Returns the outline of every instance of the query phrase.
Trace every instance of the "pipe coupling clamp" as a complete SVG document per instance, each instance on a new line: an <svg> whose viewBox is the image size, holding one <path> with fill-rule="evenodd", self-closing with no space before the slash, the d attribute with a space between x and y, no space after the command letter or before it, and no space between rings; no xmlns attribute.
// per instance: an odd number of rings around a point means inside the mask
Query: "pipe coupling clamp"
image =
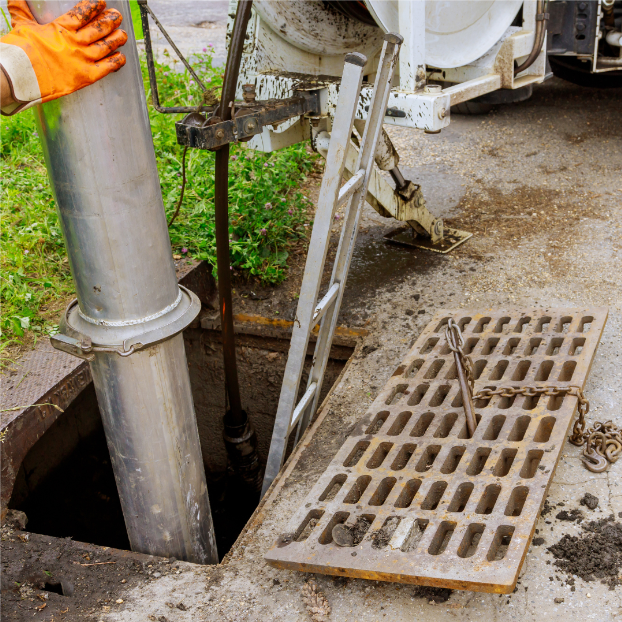
<svg viewBox="0 0 622 622"><path fill-rule="evenodd" d="M176 335L189 325L197 316L202 307L197 295L179 284L179 295L175 302L160 312L141 318L124 321L93 320L81 313L77 299L73 300L68 306L61 320L60 333L51 337L51 344L57 349L89 361L94 360L96 352L115 353L123 357L129 356L134 352L164 341Z"/></svg>

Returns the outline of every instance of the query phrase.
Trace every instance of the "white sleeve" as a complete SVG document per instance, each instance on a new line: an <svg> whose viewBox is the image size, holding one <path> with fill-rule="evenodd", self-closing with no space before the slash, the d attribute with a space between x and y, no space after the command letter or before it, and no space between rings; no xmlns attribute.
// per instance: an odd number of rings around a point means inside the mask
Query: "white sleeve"
<svg viewBox="0 0 622 622"><path fill-rule="evenodd" d="M41 94L37 78L31 62L27 54L18 46L0 42L0 67L8 80L15 103L2 107L1 114L9 116L41 102Z"/></svg>

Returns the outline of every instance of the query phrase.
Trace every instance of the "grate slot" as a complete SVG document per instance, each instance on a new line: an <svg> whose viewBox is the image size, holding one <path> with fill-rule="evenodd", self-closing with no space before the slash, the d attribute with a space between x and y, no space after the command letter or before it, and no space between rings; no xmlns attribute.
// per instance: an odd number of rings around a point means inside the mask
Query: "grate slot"
<svg viewBox="0 0 622 622"><path fill-rule="evenodd" d="M404 360L387 364L396 372L365 413L365 424L354 427L349 438L294 513L285 533L265 556L269 563L278 567L348 576L508 594L513 590L545 496L578 403L573 396L494 397L474 402L477 427L472 438L467 433L453 354L447 346L444 331L449 317L464 327L465 351L472 353L476 391L517 386L583 386L607 317L604 309L527 309L461 313L442 312L424 329ZM367 534L352 548L334 545L331 530L339 523Z"/></svg>

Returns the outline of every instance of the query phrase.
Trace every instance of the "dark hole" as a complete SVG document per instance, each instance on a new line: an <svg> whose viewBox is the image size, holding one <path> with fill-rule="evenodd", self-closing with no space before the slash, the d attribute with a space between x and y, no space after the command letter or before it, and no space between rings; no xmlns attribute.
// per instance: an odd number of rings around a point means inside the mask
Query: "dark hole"
<svg viewBox="0 0 622 622"><path fill-rule="evenodd" d="M434 418L434 414L430 412L421 415L418 420L416 424L411 431L410 436L415 437L420 437L424 435L428 429Z"/></svg>
<svg viewBox="0 0 622 622"><path fill-rule="evenodd" d="M444 474L449 474L454 472L457 468L461 460L466 448L463 446L458 447L454 447L450 450L449 454L440 470Z"/></svg>
<svg viewBox="0 0 622 622"><path fill-rule="evenodd" d="M392 405L398 403L404 395L408 388L408 384L400 384L392 390L392 392L385 402L388 405Z"/></svg>
<svg viewBox="0 0 622 622"><path fill-rule="evenodd" d="M556 332L561 333L567 333L572 321L572 317L566 316L560 319L555 329Z"/></svg>
<svg viewBox="0 0 622 622"><path fill-rule="evenodd" d="M387 432L387 435L392 436L397 436L402 432L412 416L412 412L406 411L399 414Z"/></svg>
<svg viewBox="0 0 622 622"><path fill-rule="evenodd" d="M438 481L433 484L430 489L426 497L421 506L421 510L435 510L438 506L442 498L447 487L447 483L443 481Z"/></svg>
<svg viewBox="0 0 622 622"><path fill-rule="evenodd" d="M349 512L337 512L333 516L324 530L318 539L319 543L323 545L329 544L333 541L332 534L333 528L338 524L342 524L346 521L350 514Z"/></svg>
<svg viewBox="0 0 622 622"><path fill-rule="evenodd" d="M487 364L487 360L483 359L476 361L473 367L473 373L474 379L479 379L481 376Z"/></svg>
<svg viewBox="0 0 622 622"><path fill-rule="evenodd" d="M457 553L460 558L467 558L473 556L476 551L485 528L483 524L470 524L458 549Z"/></svg>
<svg viewBox="0 0 622 622"><path fill-rule="evenodd" d="M344 462L342 466L349 467L353 467L358 463L368 447L369 447L370 443L369 441L358 441Z"/></svg>
<svg viewBox="0 0 622 622"><path fill-rule="evenodd" d="M424 472L429 470L432 466L441 449L441 445L431 445L426 448L423 454L419 460L415 468L416 472Z"/></svg>
<svg viewBox="0 0 622 622"><path fill-rule="evenodd" d="M519 486L513 490L509 501L505 511L505 516L520 516L530 490L524 486Z"/></svg>
<svg viewBox="0 0 622 622"><path fill-rule="evenodd" d="M556 356L559 352L563 344L564 339L560 337L556 337L551 339L548 346L546 351L546 355L551 356Z"/></svg>
<svg viewBox="0 0 622 622"><path fill-rule="evenodd" d="M126 550L130 547L93 384L88 384L35 444L24 459L22 472L14 488L9 507L24 511L29 519L28 530L36 533ZM221 558L228 552L257 506L259 494L250 493L238 477L229 473L226 450L219 430L224 413L224 381L220 331L197 328L184 330L184 342L188 363L217 546ZM267 458L286 360L290 340L240 333L236 341L243 404L256 428L260 462ZM324 399L352 351L349 347L340 358L330 358L320 400ZM306 378L312 359L308 356L299 399L306 388ZM266 358L274 352L278 352L278 358ZM291 453L293 433L288 446Z"/></svg>
<svg viewBox="0 0 622 622"><path fill-rule="evenodd" d="M408 405L413 406L419 404L428 390L430 385L424 384L417 386L408 400Z"/></svg>
<svg viewBox="0 0 622 622"><path fill-rule="evenodd" d="M489 380L501 380L509 364L509 360L500 360L495 366L492 371L490 375Z"/></svg>
<svg viewBox="0 0 622 622"><path fill-rule="evenodd" d="M505 348L503 351L503 355L507 355L506 356L514 354L520 343L520 338L510 338L507 343Z"/></svg>
<svg viewBox="0 0 622 622"><path fill-rule="evenodd" d="M516 367L512 379L514 381L520 381L524 380L530 367L531 363L530 361L520 361Z"/></svg>
<svg viewBox="0 0 622 622"><path fill-rule="evenodd" d="M514 330L514 332L520 333L525 332L525 331L529 324L531 320L531 318L529 317L525 317L520 319L516 326Z"/></svg>
<svg viewBox="0 0 622 622"><path fill-rule="evenodd" d="M585 333L589 331L591 327L591 325L594 320L593 316L583 317L580 323L578 332Z"/></svg>
<svg viewBox="0 0 622 622"><path fill-rule="evenodd" d="M573 376L575 368L577 363L573 360L574 361L566 361L563 365L558 380L566 382L571 380Z"/></svg>
<svg viewBox="0 0 622 622"><path fill-rule="evenodd" d="M422 480L418 479L414 479L408 481L404 486L399 496L394 505L395 507L400 508L406 508L410 506L412 502L415 495L421 486Z"/></svg>
<svg viewBox="0 0 622 622"><path fill-rule="evenodd" d="M493 470L493 474L497 477L505 477L509 472L513 462L518 450L515 448L507 448L502 450L501 454Z"/></svg>
<svg viewBox="0 0 622 622"><path fill-rule="evenodd" d="M473 330L474 333L482 333L490 323L491 319L490 317L484 317L480 319L476 325Z"/></svg>
<svg viewBox="0 0 622 622"><path fill-rule="evenodd" d="M538 427L536 433L534 437L534 442L548 442L556 421L555 417L548 416L543 418Z"/></svg>
<svg viewBox="0 0 622 622"><path fill-rule="evenodd" d="M409 378L415 376L422 366L424 362L424 359L417 359L408 367L403 377Z"/></svg>
<svg viewBox="0 0 622 622"><path fill-rule="evenodd" d="M488 338L482 350L482 354L487 355L492 354L499 342L501 338L496 337L494 338Z"/></svg>
<svg viewBox="0 0 622 622"><path fill-rule="evenodd" d="M447 547L456 527L456 523L447 521L443 521L439 527L429 547L428 553L432 555L439 555L443 553Z"/></svg>
<svg viewBox="0 0 622 622"><path fill-rule="evenodd" d="M498 527L487 556L488 561L499 561L503 559L506 554L511 541L514 530L514 526L502 526Z"/></svg>
<svg viewBox="0 0 622 622"><path fill-rule="evenodd" d="M400 450L393 463L391 466L391 470L396 471L401 470L405 468L416 449L417 445L413 444L405 444Z"/></svg>
<svg viewBox="0 0 622 622"><path fill-rule="evenodd" d="M510 323L511 319L510 317L504 317L500 319L499 319L494 329L495 334L496 333L502 333L504 332L504 328Z"/></svg>
<svg viewBox="0 0 622 622"><path fill-rule="evenodd" d="M382 442L378 447L370 459L367 463L367 468L372 469L380 467L393 446L393 443Z"/></svg>
<svg viewBox="0 0 622 622"><path fill-rule="evenodd" d="M433 436L436 438L446 438L450 433L454 425L458 418L458 414L453 412L445 415Z"/></svg>
<svg viewBox="0 0 622 622"><path fill-rule="evenodd" d="M428 339L421 350L421 354L426 354L430 352L438 342L440 338L436 337L435 337Z"/></svg>
<svg viewBox="0 0 622 622"><path fill-rule="evenodd" d="M467 475L477 475L481 473L492 450L491 448L487 447L477 448L477 450L467 469Z"/></svg>
<svg viewBox="0 0 622 622"><path fill-rule="evenodd" d="M443 404L446 397L450 390L451 386L449 385L440 385L437 389L430 401L429 404L430 407L437 407Z"/></svg>
<svg viewBox="0 0 622 622"><path fill-rule="evenodd" d="M390 412L388 411L383 411L376 414L370 425L367 429L365 433L368 434L374 434L378 433L389 416Z"/></svg>
<svg viewBox="0 0 622 622"><path fill-rule="evenodd" d="M321 510L315 509L310 511L296 531L293 538L297 542L302 542L308 538L323 515L325 511Z"/></svg>
<svg viewBox="0 0 622 622"><path fill-rule="evenodd" d="M465 421L460 431L457 436L457 438L462 439L470 438L470 435L469 435L467 426ZM481 416L479 413L475 413L476 427L475 425L476 430L481 420Z"/></svg>
<svg viewBox="0 0 622 622"><path fill-rule="evenodd" d="M55 593L60 595L64 595L61 583L50 583L46 582L43 589L48 592Z"/></svg>
<svg viewBox="0 0 622 622"><path fill-rule="evenodd" d="M448 512L463 512L474 488L474 484L470 482L463 482L458 488L448 508Z"/></svg>
<svg viewBox="0 0 622 622"><path fill-rule="evenodd" d="M343 485L347 478L347 474L339 474L334 476L330 483L324 491L319 497L319 501L329 501L333 499L337 494Z"/></svg>
<svg viewBox="0 0 622 622"><path fill-rule="evenodd" d="M528 479L533 478L537 471L537 469L544 454L543 450L530 450L527 455L526 459L520 472L520 477L524 479Z"/></svg>
<svg viewBox="0 0 622 622"><path fill-rule="evenodd" d="M537 354L539 347L544 339L541 338L531 338L525 352L525 356L532 356Z"/></svg>
<svg viewBox="0 0 622 622"><path fill-rule="evenodd" d="M543 382L548 380L549 376L554 364L552 360L547 360L542 362L535 376L535 380Z"/></svg>
<svg viewBox="0 0 622 622"><path fill-rule="evenodd" d="M501 491L501 486L494 484L487 486L481 498L475 511L479 514L491 514Z"/></svg>
<svg viewBox="0 0 622 622"><path fill-rule="evenodd" d="M367 488L372 479L370 475L365 475L358 477L356 481L344 499L344 503L349 504L353 504L358 503L363 494Z"/></svg>
<svg viewBox="0 0 622 622"><path fill-rule="evenodd" d="M569 352L569 356L575 356L579 355L582 351L585 344L585 338L575 338L572 342Z"/></svg>
<svg viewBox="0 0 622 622"><path fill-rule="evenodd" d="M549 315L544 317L540 318L537 323L535 330L535 332L540 333L545 332L549 329L550 323L552 319Z"/></svg>
<svg viewBox="0 0 622 622"><path fill-rule="evenodd" d="M424 374L424 379L435 379L438 374L445 363L444 359L437 359L430 365L425 375Z"/></svg>
<svg viewBox="0 0 622 622"><path fill-rule="evenodd" d="M384 478L372 496L369 502L369 505L374 506L380 506L384 504L388 496L395 485L396 481L397 481L395 477L390 477L388 478Z"/></svg>
<svg viewBox="0 0 622 622"><path fill-rule="evenodd" d="M445 317L447 318L443 318L437 326L434 332L440 332L447 326L449 318Z"/></svg>
<svg viewBox="0 0 622 622"><path fill-rule="evenodd" d="M524 437L529 425L531 421L531 417L524 415L517 418L508 437L508 441L514 442L518 442L522 441Z"/></svg>
<svg viewBox="0 0 622 622"><path fill-rule="evenodd" d="M497 439L502 429L506 419L505 415L495 415L490 422L483 436L483 440L489 440L493 441Z"/></svg>

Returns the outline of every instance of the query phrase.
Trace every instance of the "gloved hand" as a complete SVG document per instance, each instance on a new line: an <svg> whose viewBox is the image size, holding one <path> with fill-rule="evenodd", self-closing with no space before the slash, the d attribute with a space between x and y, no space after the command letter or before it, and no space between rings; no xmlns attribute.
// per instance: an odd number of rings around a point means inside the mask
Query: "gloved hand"
<svg viewBox="0 0 622 622"><path fill-rule="evenodd" d="M10 85L14 103L6 106L3 101L2 114L10 115L39 103L43 103L66 95L89 85L124 66L126 59L121 52L112 53L127 42L127 33L118 28L123 17L116 9L107 9L105 0L82 0L72 9L48 24L39 24L33 16L25 0L8 0L8 7L12 20L13 30L0 40L0 66Z"/></svg>

